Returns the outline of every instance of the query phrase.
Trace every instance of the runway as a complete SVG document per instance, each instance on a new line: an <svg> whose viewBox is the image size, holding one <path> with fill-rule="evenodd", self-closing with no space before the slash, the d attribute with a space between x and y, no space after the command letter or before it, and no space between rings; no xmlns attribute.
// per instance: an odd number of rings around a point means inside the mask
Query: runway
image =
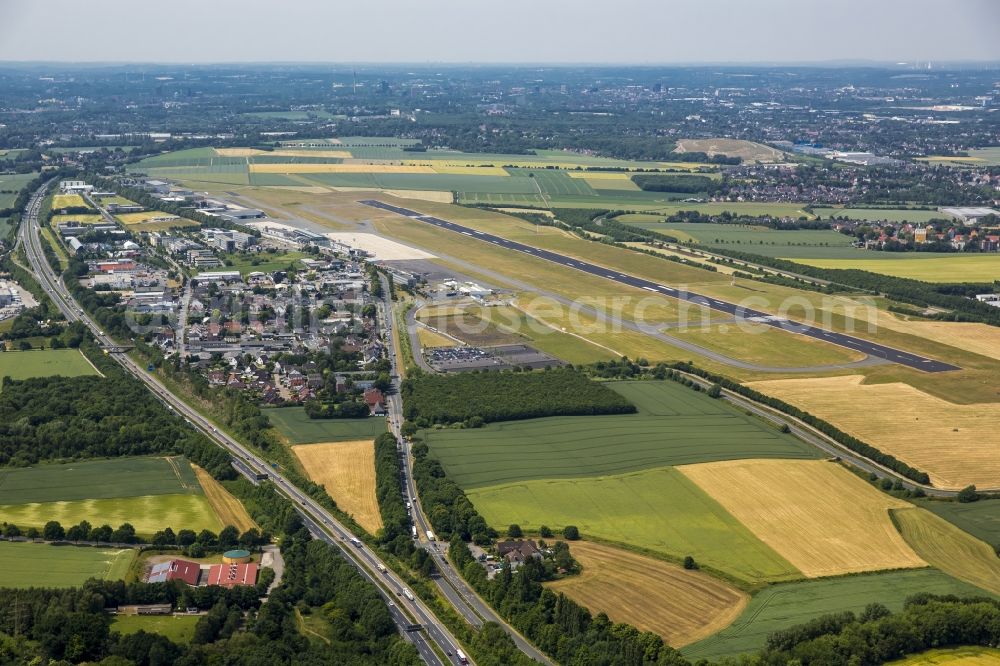
<svg viewBox="0 0 1000 666"><path fill-rule="evenodd" d="M739 320L765 325L850 349L925 372L942 372L962 369L957 366L842 333L827 330L735 304L654 282L543 249L537 248L428 215L373 199L359 201L366 205L391 212L489 243L626 285L658 294L675 298L728 314Z"/></svg>

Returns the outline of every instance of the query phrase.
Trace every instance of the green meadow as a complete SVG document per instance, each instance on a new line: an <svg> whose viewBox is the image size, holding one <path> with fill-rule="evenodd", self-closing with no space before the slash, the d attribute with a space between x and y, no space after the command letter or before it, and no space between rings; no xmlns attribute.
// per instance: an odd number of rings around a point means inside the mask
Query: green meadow
<svg viewBox="0 0 1000 666"><path fill-rule="evenodd" d="M377 417L350 419L310 419L302 407L264 409L264 414L268 417L275 429L293 445L298 444L373 439L386 430L385 418Z"/></svg>
<svg viewBox="0 0 1000 666"><path fill-rule="evenodd" d="M132 549L116 549L66 545L52 545L37 543L0 541L0 588L55 587L74 587L80 585L90 578L113 580L123 580L137 552Z"/></svg>
<svg viewBox="0 0 1000 666"><path fill-rule="evenodd" d="M0 377L8 376L12 379L21 380L36 377L97 375L99 373L80 351L75 349L44 349L46 350L15 351L0 353Z"/></svg>
<svg viewBox="0 0 1000 666"><path fill-rule="evenodd" d="M744 458L817 458L814 448L724 403L671 381L651 382L613 382L608 385L638 407L638 414L603 416L554 417L488 424L482 428L427 430L422 433L434 457L441 462L451 479L468 489L527 480L601 476L664 466Z"/></svg>

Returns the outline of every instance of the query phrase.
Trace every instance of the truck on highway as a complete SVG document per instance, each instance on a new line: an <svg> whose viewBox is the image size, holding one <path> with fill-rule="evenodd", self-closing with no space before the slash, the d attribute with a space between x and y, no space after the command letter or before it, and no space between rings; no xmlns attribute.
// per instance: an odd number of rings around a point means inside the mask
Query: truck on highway
<svg viewBox="0 0 1000 666"><path fill-rule="evenodd" d="M436 540L436 538L432 530L427 530L426 533L427 539L432 542Z"/></svg>
<svg viewBox="0 0 1000 666"><path fill-rule="evenodd" d="M469 664L468 659L464 653L461 649L456 649L456 656L460 664Z"/></svg>
<svg viewBox="0 0 1000 666"><path fill-rule="evenodd" d="M387 568L382 564L378 564L377 567L378 571L383 574L387 574Z"/></svg>
<svg viewBox="0 0 1000 666"><path fill-rule="evenodd" d="M408 600L413 601L414 601L414 597L412 593L408 588L404 588L403 590L403 594Z"/></svg>
<svg viewBox="0 0 1000 666"><path fill-rule="evenodd" d="M355 537L351 537L350 542L356 547L360 548L364 545L363 544L359 539Z"/></svg>
<svg viewBox="0 0 1000 666"><path fill-rule="evenodd" d="M412 526L411 528L412 532L412 536L413 540L418 538L417 534L417 530L416 526Z"/></svg>

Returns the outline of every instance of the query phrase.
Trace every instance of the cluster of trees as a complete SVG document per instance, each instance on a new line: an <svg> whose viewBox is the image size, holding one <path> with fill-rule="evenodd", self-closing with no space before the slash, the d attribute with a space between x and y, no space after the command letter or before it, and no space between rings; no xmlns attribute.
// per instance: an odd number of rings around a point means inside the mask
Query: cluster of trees
<svg viewBox="0 0 1000 666"><path fill-rule="evenodd" d="M359 418L368 416L370 412L365 402L354 399L347 399L338 401L314 400L305 401L304 406L306 415L311 419Z"/></svg>
<svg viewBox="0 0 1000 666"><path fill-rule="evenodd" d="M668 217L663 221L677 223L710 223L743 226L761 226L779 230L829 230L831 227L829 222L818 219L812 220L802 216L794 220L767 215L757 216L750 216L728 211L717 214L707 214L696 210L686 211L681 210Z"/></svg>
<svg viewBox="0 0 1000 666"><path fill-rule="evenodd" d="M47 337L60 336L65 330L64 322L56 321L57 317L50 313L48 303L42 302L37 307L23 309L11 322L10 326L0 334L0 339L9 340L15 340L33 337ZM75 345L79 346L82 341L82 335Z"/></svg>
<svg viewBox="0 0 1000 666"><path fill-rule="evenodd" d="M963 645L995 646L1000 640L1000 602L994 599L919 594L906 600L902 611L894 614L881 604L869 604L859 616L849 612L825 616L799 626L771 634L762 653L749 659L751 665L774 666L795 663L805 666L825 664L844 663L860 666L875 666L932 648Z"/></svg>
<svg viewBox="0 0 1000 666"><path fill-rule="evenodd" d="M181 529L175 533L173 529L168 527L155 533L150 543L155 546L181 546L184 550L184 554L191 557L203 557L206 553L223 551L238 547L247 550L255 550L270 542L271 536L269 532L262 532L255 528L250 528L241 534L235 526L227 525L217 535L209 530L204 529L197 533L189 529Z"/></svg>
<svg viewBox="0 0 1000 666"><path fill-rule="evenodd" d="M635 407L618 394L604 386L589 379L586 375L571 368L556 368L538 372L475 372L446 375L414 374L402 384L405 417L420 427L441 424L463 423L468 427L476 427L485 422L522 419L559 415L582 415L635 413Z"/></svg>
<svg viewBox="0 0 1000 666"><path fill-rule="evenodd" d="M158 454L184 454L221 480L234 477L229 454L212 444L201 434L187 427L160 403L139 382L103 362L101 369L107 376L55 377L35 378L17 381L5 377L0 399L0 465L24 466L47 460Z"/></svg>
<svg viewBox="0 0 1000 666"><path fill-rule="evenodd" d="M721 182L704 175L647 174L636 174L631 177L632 181L644 191L665 192L713 194L719 190Z"/></svg>

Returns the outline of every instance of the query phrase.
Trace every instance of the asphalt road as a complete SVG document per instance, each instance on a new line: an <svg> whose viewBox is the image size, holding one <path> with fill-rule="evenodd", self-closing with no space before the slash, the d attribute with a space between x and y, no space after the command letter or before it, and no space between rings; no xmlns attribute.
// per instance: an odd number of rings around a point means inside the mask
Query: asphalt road
<svg viewBox="0 0 1000 666"><path fill-rule="evenodd" d="M939 372L959 370L958 366L890 347L842 333L827 330L735 304L668 286L553 252L527 245L404 208L376 200L368 199L359 202L372 207L388 211L511 250L520 252L567 267L633 287L682 300L728 314L737 319L766 325L840 346L926 372Z"/></svg>
<svg viewBox="0 0 1000 666"><path fill-rule="evenodd" d="M417 543L430 554L441 576L433 578L439 589L468 623L478 628L486 621L495 622L508 633L520 651L536 662L551 665L551 660L507 623L474 591L451 565L447 557L448 544L437 540L431 541L426 534L433 528L423 511L412 473L413 458L409 441L401 436L400 429L404 419L399 388L399 361L393 339L393 335L406 335L405 331L396 331L389 300L389 284L383 276L383 290L387 297L379 305L382 328L392 367L393 390L387 395L388 425L396 438L402 464L403 476L403 487L407 499L411 504L411 521L417 532Z"/></svg>
<svg viewBox="0 0 1000 666"><path fill-rule="evenodd" d="M184 417L190 425L201 431L213 441L230 452L239 466L255 474L266 474L277 490L294 502L312 532L340 549L365 577L374 583L389 604L393 617L403 636L414 644L424 662L432 666L441 666L445 664L430 645L435 643L443 654L450 654L447 663L460 664L456 653L459 643L421 600L410 592L405 583L368 548L354 545L351 540L356 537L330 513L291 483L262 459L242 445L176 396L124 353L110 353L111 357L144 383L167 407ZM47 186L42 186L31 199L19 231L19 242L23 243L34 274L55 304L69 321L81 321L91 330L98 343L106 349L118 349L117 345L87 316L69 294L44 257L38 234L38 212ZM420 631L406 631L413 624L421 625Z"/></svg>

